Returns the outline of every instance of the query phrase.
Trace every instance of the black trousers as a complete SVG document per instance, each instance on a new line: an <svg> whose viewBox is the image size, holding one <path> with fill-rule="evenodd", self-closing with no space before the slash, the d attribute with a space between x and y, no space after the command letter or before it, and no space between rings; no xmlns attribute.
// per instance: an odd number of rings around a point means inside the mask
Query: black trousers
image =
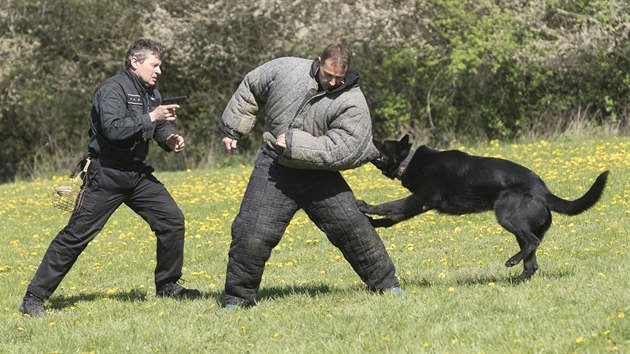
<svg viewBox="0 0 630 354"><path fill-rule="evenodd" d="M278 164L274 158L259 152L239 212L232 225L232 240L229 252L225 288L227 304L254 305L266 262L270 257L272 249L279 243L288 224L299 209L303 209L309 217L327 236L331 243L341 250L342 254L362 280L366 283L370 290L378 291L390 288L398 283L395 273L395 268L379 236L369 222L366 216L359 211L352 191L339 172L291 169Z"/></svg>
<svg viewBox="0 0 630 354"><path fill-rule="evenodd" d="M185 230L183 213L163 185L152 174L152 168L143 165L133 170L120 170L115 168L103 167L99 160L93 160L87 173L82 205L72 213L68 223L51 242L40 265L27 289L31 293L43 298L48 298L56 289L88 244L94 239L117 208L124 203L147 222L157 237L157 264L155 270L155 281L156 287L179 280L183 263L184 239Z"/></svg>

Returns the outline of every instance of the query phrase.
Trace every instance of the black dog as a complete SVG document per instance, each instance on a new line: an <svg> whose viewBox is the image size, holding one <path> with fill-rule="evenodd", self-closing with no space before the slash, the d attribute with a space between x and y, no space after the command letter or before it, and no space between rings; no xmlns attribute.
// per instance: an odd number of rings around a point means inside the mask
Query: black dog
<svg viewBox="0 0 630 354"><path fill-rule="evenodd" d="M576 215L592 207L600 198L606 183L608 171L602 172L587 192L575 201L564 200L554 195L539 176L525 167L504 159L474 156L456 150L438 151L424 145L413 152L407 134L400 140L373 141L381 154L372 163L388 177L401 179L402 185L413 193L408 197L379 205L370 205L363 201L357 201L360 210L364 213L385 217L380 219L370 219L374 227L388 227L419 214L433 209L443 213L456 215L480 212L494 209L498 223L507 230L515 235L521 250L504 264L509 268L524 260L524 272L517 277L517 281L527 280L537 271L536 250L552 222L550 210L569 215Z"/></svg>

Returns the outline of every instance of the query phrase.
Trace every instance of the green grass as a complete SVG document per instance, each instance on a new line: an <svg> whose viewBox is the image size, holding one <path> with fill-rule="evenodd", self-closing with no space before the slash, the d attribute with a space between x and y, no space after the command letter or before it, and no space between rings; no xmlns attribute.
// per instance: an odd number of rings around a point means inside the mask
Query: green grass
<svg viewBox="0 0 630 354"><path fill-rule="evenodd" d="M601 171L611 169L609 183L602 201L586 213L572 217L554 214L554 222L539 250L540 271L530 281L516 286L510 282L522 269L520 264L511 270L502 265L517 249L515 238L496 224L492 213L449 217L431 212L379 232L396 265L405 293L401 296L371 294L323 234L300 211L267 265L257 307L225 313L221 308L231 222L236 213L252 166L157 174L173 194L186 215L187 233L184 285L201 289L206 297L194 301L156 300L152 283L156 240L145 223L125 206L116 212L102 233L89 246L46 306L48 314L44 320L21 316L16 310L49 242L65 224L69 215L50 207L48 197L53 186L64 182L63 177L0 185L2 248L0 252L0 352L15 353L219 352L224 353L263 352L344 353L348 352L555 353L589 353L630 352L630 248L630 137L566 139L504 145L496 142L475 146L455 146L471 153L508 158L536 170L558 196L574 199L583 194ZM408 194L397 182L386 179L371 164L344 174L358 197L375 204Z"/></svg>

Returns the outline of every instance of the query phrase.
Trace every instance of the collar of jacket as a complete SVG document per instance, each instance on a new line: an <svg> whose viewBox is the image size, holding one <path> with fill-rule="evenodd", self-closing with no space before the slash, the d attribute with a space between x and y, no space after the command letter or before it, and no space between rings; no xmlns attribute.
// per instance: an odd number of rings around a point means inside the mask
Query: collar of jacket
<svg viewBox="0 0 630 354"><path fill-rule="evenodd" d="M137 75L132 72L131 69L126 69L125 73L129 78L136 88L141 95L144 96L147 91L153 88L151 87L146 87Z"/></svg>
<svg viewBox="0 0 630 354"><path fill-rule="evenodd" d="M348 69L345 77L343 83L332 90L326 90L327 93L335 93L345 91L360 85L360 74L356 71L352 69ZM317 76L317 72L320 67L317 60L313 60L311 67L310 74L316 81L318 81Z"/></svg>

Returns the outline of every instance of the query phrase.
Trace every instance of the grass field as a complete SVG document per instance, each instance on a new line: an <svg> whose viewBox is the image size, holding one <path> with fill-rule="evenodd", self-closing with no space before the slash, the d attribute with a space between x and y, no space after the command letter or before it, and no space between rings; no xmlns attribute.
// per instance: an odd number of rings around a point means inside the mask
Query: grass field
<svg viewBox="0 0 630 354"><path fill-rule="evenodd" d="M220 169L156 174L169 189L186 215L187 237L184 271L185 285L203 290L204 299L192 301L157 299L154 294L155 237L141 219L124 206L117 211L101 234L92 242L46 306L48 317L38 320L20 315L16 310L50 240L66 224L69 214L50 207L49 196L53 186L66 182L62 177L0 185L1 248L0 253L0 353L173 353L194 352L241 353L245 352L268 353L428 352L445 353L630 353L630 137L562 139L515 144L494 143L476 146L454 146L471 153L511 159L536 171L557 195L574 200L585 192L602 170L612 170L602 201L586 213L572 217L554 214L554 222L538 252L541 269L530 281L516 286L510 280L521 272L521 264L509 269L502 264L519 249L513 236L496 224L492 213L450 217L430 212L387 229L378 229L393 259L405 291L402 296L371 294L324 235L300 211L267 264L257 307L225 313L221 306L231 222L236 214L251 169L251 165ZM376 204L408 194L399 184L384 177L371 165L343 173L359 198Z"/></svg>

